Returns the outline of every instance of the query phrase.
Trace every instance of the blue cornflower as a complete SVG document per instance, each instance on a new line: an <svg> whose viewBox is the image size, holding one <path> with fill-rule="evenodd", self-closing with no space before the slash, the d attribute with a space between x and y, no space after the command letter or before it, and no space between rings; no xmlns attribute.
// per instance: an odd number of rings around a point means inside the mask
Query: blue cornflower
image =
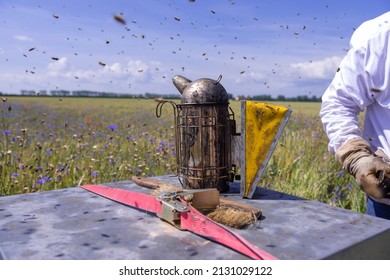
<svg viewBox="0 0 390 280"><path fill-rule="evenodd" d="M108 129L112 131L113 131L117 130L118 126L114 124L112 124L108 126Z"/></svg>
<svg viewBox="0 0 390 280"><path fill-rule="evenodd" d="M159 145L163 147L164 146L166 145L166 142L162 141L161 142L160 140Z"/></svg>
<svg viewBox="0 0 390 280"><path fill-rule="evenodd" d="M139 169L137 168L133 170L135 171L134 172L137 174L139 174L143 172Z"/></svg>
<svg viewBox="0 0 390 280"><path fill-rule="evenodd" d="M36 184L41 185L42 185L51 180L51 178L46 176L43 176L43 177L37 180L36 183Z"/></svg>

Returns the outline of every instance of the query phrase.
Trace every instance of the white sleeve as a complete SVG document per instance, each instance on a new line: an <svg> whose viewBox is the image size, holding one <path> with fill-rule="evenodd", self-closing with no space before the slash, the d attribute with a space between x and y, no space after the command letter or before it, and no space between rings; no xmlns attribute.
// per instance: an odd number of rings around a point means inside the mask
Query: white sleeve
<svg viewBox="0 0 390 280"><path fill-rule="evenodd" d="M358 137L362 138L362 131L359 123L358 114L374 101L370 94L370 79L369 75L366 71L365 63L367 60L366 50L362 48L357 49L351 48L342 61L338 70L333 80L322 97L322 103L320 113L320 117L325 131L329 139L328 150L333 153L344 143L350 139Z"/></svg>

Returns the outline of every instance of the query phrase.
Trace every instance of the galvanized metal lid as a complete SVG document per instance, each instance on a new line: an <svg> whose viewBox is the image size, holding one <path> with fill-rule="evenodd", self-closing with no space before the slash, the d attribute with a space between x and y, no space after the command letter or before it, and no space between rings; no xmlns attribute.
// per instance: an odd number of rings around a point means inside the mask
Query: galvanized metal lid
<svg viewBox="0 0 390 280"><path fill-rule="evenodd" d="M177 75L172 79L175 86L182 95L181 102L183 104L202 104L207 103L228 104L229 100L227 92L224 87L220 84L221 76L216 80L211 79L207 78L203 78L192 81L180 75Z"/></svg>

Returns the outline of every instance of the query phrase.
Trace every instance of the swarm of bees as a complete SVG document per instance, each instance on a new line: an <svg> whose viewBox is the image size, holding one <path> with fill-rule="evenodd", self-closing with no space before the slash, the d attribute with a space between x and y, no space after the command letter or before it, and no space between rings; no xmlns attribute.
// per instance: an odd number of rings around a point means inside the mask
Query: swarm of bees
<svg viewBox="0 0 390 280"><path fill-rule="evenodd" d="M123 26L123 33L119 34L121 39L142 39L145 43L145 53L149 50L153 51L161 46L172 46L171 50L165 50L165 53L181 57L180 61L186 63L193 58L204 61L210 61L204 63L214 63L219 55L218 61L224 61L222 67L229 66L242 68L233 72L242 79L252 79L255 69L253 61L258 57L256 56L242 53L245 48L237 50L233 52L226 51L226 48L231 46L222 45L219 40L228 38L237 42L247 40L248 34L238 32L254 22L258 25L264 21L258 13L256 12L260 10L257 3L251 11L252 14L247 14L246 22L241 18L232 18L233 23L237 28L237 34L222 33L223 27L228 24L225 11L221 12L217 9L204 8L194 0L188 0L189 3L196 3L186 6L186 8L197 9L196 14L203 9L202 19L198 19L188 14L186 9L173 6L173 2L168 4L174 14L165 15L160 18L160 26L173 26L165 29L161 36L150 34L140 28L146 25L141 16L137 14L132 14L128 11L119 11L111 16L111 21L120 24L115 27ZM131 69L135 73L150 74L150 71L159 71L159 75L162 80L167 78L169 71L179 71L184 72L192 68L182 65L177 65L173 66L174 61L178 61L174 58L171 65L162 65L158 68L150 65L141 68ZM214 34L208 40L215 49L209 48L200 49L202 45L197 46L195 45L188 46L186 40L191 34L187 30ZM307 25L287 24L274 23L275 27L279 27L280 33L290 34L295 38L301 36L307 29ZM117 43L119 39L106 30L101 28L100 32L106 32L110 38L105 38L101 40L102 44L109 45L113 48L118 46ZM108 61L112 59L105 57L101 57L88 65L92 67L97 65L101 66L105 70L98 69L95 71L105 71L112 68L103 60ZM50 14L57 27L62 22L69 19L57 11ZM26 52L22 55L27 58L39 53L39 45L28 48L28 53ZM57 56L47 56L52 60L52 64L65 62L66 55L60 55L57 52ZM71 43L72 48L77 46L78 41L85 38L73 38L67 34L67 43ZM132 42L129 42L125 49L119 51L116 49L117 54L122 55L132 51ZM83 75L70 74L66 77L72 77L77 80L83 80ZM38 75L40 70L34 68L26 70L25 72ZM87 28L73 27L78 32L85 32L82 34L87 34ZM239 5L233 0L226 0L232 7ZM79 58L83 57L82 51L76 52L71 52ZM131 71L122 66L121 70L123 73ZM275 75L276 71L274 68L268 72ZM92 52L88 54L92 58L95 55ZM89 77L96 77L99 75L95 73ZM130 19L129 16L134 17L139 16L139 18L134 18ZM92 37L86 40L93 41ZM170 30L166 34L165 30ZM173 43L167 43L168 40ZM299 16L299 12L295 14ZM106 17L110 17L109 13ZM173 32L169 28L173 28Z"/></svg>

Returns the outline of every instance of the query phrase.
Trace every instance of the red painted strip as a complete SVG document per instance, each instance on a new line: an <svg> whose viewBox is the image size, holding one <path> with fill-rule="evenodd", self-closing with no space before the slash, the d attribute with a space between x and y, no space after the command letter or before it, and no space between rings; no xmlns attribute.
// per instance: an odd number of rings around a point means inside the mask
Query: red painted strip
<svg viewBox="0 0 390 280"><path fill-rule="evenodd" d="M126 190L95 185L83 185L82 188L114 201L130 206L147 211L155 213L160 213L162 208L161 206L161 202L149 195L137 192L133 192Z"/></svg>
<svg viewBox="0 0 390 280"><path fill-rule="evenodd" d="M259 248L242 237L228 228L208 218L194 208L189 204L183 200L181 202L189 207L190 210L181 214L181 228L214 241L236 251L253 259L262 260L276 260L276 258L265 251ZM130 206L158 214L161 213L162 209L161 202L152 196L136 192L96 185L84 185L80 187L114 201Z"/></svg>
<svg viewBox="0 0 390 280"><path fill-rule="evenodd" d="M190 205L186 204L191 208L189 212L182 213L181 220L181 225L183 229L186 229L194 233L210 239L216 242L232 249L253 259L262 260L276 260L276 258L267 252L259 248L242 237L233 231L229 228L221 224L217 223L205 216ZM182 201L183 204L187 202Z"/></svg>

